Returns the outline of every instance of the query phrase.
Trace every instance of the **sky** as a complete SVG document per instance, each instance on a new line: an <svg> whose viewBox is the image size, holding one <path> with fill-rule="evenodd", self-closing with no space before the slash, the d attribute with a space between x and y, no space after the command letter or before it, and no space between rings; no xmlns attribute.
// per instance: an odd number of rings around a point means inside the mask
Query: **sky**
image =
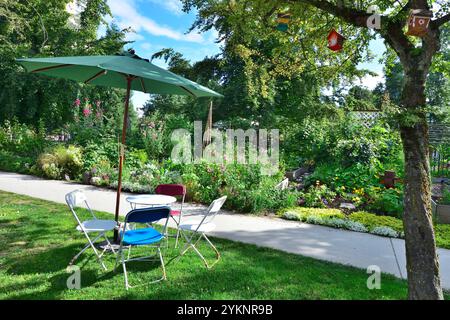
<svg viewBox="0 0 450 320"><path fill-rule="evenodd" d="M107 0L114 18L108 18L108 22L114 22L121 28L130 27L135 31L128 35L128 40L135 42L127 47L133 47L138 55L149 59L154 53L164 48L172 48L176 51L181 53L192 62L201 60L207 56L212 56L220 52L220 45L215 42L217 35L216 31L209 31L201 34L195 31L186 33L189 28L195 20L195 12L183 13L181 2L177 0ZM367 76L359 83L372 89L383 79L382 65L378 63L378 58L383 54L385 47L381 40L371 41L370 48L377 57L371 62L364 63L359 66L377 73L376 77ZM148 100L149 95L139 92L135 92L132 97L133 106L138 109ZM166 67L164 61L154 59L153 63L162 67Z"/></svg>

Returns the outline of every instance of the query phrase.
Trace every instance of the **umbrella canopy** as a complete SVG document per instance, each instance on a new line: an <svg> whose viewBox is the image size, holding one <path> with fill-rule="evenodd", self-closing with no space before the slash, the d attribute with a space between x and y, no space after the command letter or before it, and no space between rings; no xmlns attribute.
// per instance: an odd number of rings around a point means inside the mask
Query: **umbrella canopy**
<svg viewBox="0 0 450 320"><path fill-rule="evenodd" d="M127 84L126 77L130 75L134 77L130 89L147 93L162 94L189 95L196 97L221 97L221 95L201 85L156 66L145 59L140 58L135 55L128 55L104 56L87 56L44 58L16 59L28 72L42 74L53 77L68 79L83 83L104 86L127 89Z"/></svg>
<svg viewBox="0 0 450 320"><path fill-rule="evenodd" d="M69 79L87 84L127 89L125 102L124 117L122 132L122 146L119 158L119 169L115 216L117 223L119 216L123 164L124 160L124 147L126 140L127 122L129 105L130 89L147 93L185 95L196 97L222 97L222 95L196 83L154 65L147 60L139 57L132 50L121 55L107 56L88 56L41 58L16 59L28 72L42 74L53 77ZM114 236L116 242L118 239L118 233L116 229Z"/></svg>

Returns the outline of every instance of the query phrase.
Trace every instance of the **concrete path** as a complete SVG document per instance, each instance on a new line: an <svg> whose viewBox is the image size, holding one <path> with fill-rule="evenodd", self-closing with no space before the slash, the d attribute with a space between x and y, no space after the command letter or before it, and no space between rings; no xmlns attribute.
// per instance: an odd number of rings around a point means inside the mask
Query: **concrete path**
<svg viewBox="0 0 450 320"><path fill-rule="evenodd" d="M365 269L371 265L378 265L383 272L393 274L401 278L406 278L406 267L404 241L400 239L393 239L367 234L348 231L284 220L276 218L258 217L223 211L216 218L217 229L211 234L217 237L254 244L314 258L353 266ZM115 208L115 191L61 181L45 180L31 176L4 172L0 172L0 190L21 194L65 204L64 194L79 188L85 192L93 209L113 213ZM444 288L450 291L450 250L439 249L442 283ZM185 214L196 214L201 213L205 206L194 204L186 204L185 209ZM121 214L124 215L130 208L125 199L129 194L124 193L121 200Z"/></svg>

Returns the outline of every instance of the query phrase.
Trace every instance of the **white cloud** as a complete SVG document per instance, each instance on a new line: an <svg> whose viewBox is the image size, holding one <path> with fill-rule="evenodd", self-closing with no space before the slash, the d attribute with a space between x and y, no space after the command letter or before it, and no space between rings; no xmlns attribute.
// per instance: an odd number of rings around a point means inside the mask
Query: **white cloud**
<svg viewBox="0 0 450 320"><path fill-rule="evenodd" d="M161 26L154 21L140 14L136 8L136 4L134 0L108 0L108 3L114 16L117 20L119 27L124 28L130 27L137 33L144 31L156 36L163 36L171 39L191 42L200 43L204 43L205 41L201 34L195 33L184 34L184 33L166 26Z"/></svg>
<svg viewBox="0 0 450 320"><path fill-rule="evenodd" d="M378 83L384 83L384 77L383 73L382 73L375 76L367 75L363 77L360 81L361 85L365 86L366 87L371 90L375 89Z"/></svg>
<svg viewBox="0 0 450 320"><path fill-rule="evenodd" d="M156 4L159 5L168 11L175 15L179 15L183 14L182 8L183 8L182 4L180 0L162 0L164 1L158 0L146 0L148 1Z"/></svg>

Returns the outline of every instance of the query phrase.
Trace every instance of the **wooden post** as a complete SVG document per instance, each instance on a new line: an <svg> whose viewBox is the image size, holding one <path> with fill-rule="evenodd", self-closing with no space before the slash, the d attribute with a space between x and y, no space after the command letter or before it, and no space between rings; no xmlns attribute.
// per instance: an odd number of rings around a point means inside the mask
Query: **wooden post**
<svg viewBox="0 0 450 320"><path fill-rule="evenodd" d="M116 201L115 216L115 221L118 222L119 220L120 200L122 181L122 175L124 159L124 155L125 151L124 149L126 141L127 124L128 120L129 106L130 93L131 87L131 83L135 77L128 75L127 78L127 91L125 101L125 106L123 122L122 137L120 150L119 161L119 166L118 181ZM117 243L118 241L118 230L114 230L114 242Z"/></svg>

